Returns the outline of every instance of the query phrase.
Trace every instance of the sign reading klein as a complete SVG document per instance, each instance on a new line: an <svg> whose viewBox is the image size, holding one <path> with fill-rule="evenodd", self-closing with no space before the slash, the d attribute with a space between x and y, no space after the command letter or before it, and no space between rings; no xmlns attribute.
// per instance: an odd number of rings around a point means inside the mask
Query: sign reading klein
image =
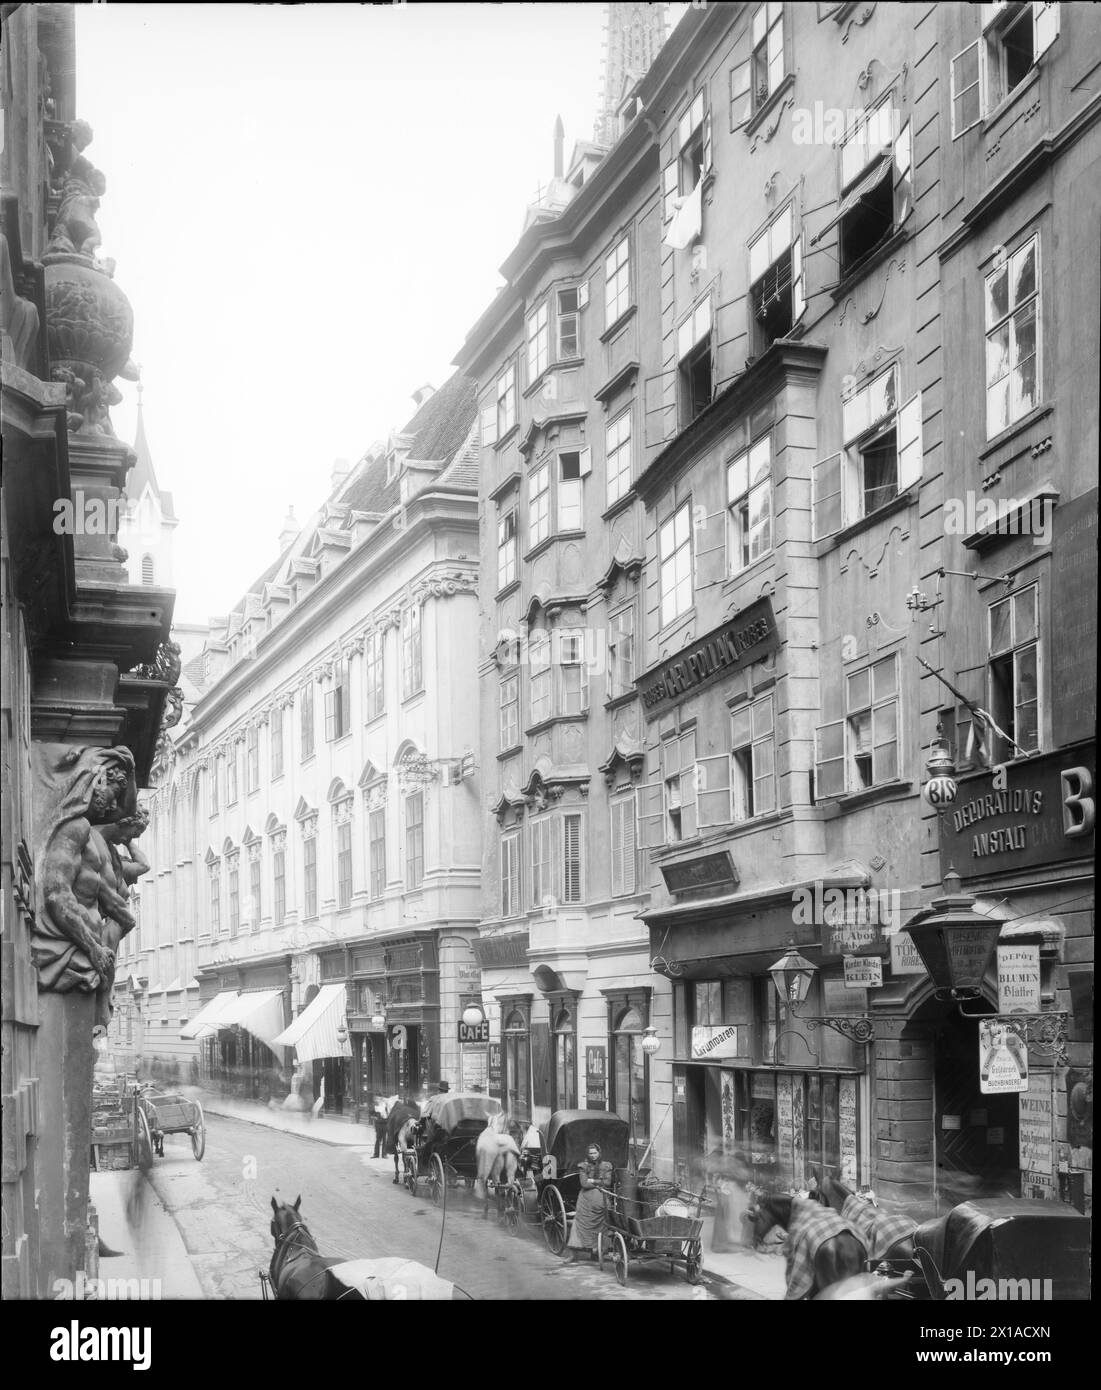
<svg viewBox="0 0 1101 1390"><path fill-rule="evenodd" d="M780 640L770 598L762 597L720 627L691 643L678 654L642 676L636 683L647 719L657 718L684 698L720 678L761 659L779 647Z"/></svg>

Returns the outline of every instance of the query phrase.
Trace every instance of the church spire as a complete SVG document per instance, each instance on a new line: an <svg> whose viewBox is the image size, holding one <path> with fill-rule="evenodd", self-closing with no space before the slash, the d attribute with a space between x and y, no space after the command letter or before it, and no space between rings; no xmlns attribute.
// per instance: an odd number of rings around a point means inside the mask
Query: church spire
<svg viewBox="0 0 1101 1390"><path fill-rule="evenodd" d="M666 6L662 3L607 3L606 8L603 70L598 117L593 130L596 143L611 146L620 134L617 112L625 94L647 71L666 40Z"/></svg>

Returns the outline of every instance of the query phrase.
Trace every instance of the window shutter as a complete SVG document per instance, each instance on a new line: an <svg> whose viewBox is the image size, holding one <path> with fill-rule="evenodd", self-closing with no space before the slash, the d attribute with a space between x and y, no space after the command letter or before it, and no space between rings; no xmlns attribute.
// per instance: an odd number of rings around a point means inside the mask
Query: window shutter
<svg viewBox="0 0 1101 1390"><path fill-rule="evenodd" d="M752 97L750 89L750 61L745 61L736 65L731 71L731 131L736 130L748 122L752 114Z"/></svg>
<svg viewBox="0 0 1101 1390"><path fill-rule="evenodd" d="M838 720L817 727L815 735L815 800L820 801L845 794L844 721Z"/></svg>
<svg viewBox="0 0 1101 1390"><path fill-rule="evenodd" d="M693 839L698 832L698 796L701 779L696 760L696 734L694 730L680 736L681 793L681 831L683 839Z"/></svg>
<svg viewBox="0 0 1101 1390"><path fill-rule="evenodd" d="M893 213L895 227L900 226L910 214L913 204L912 160L911 145L911 126L908 121L902 128L894 143L892 155L893 161L892 177L893 181Z"/></svg>
<svg viewBox="0 0 1101 1390"><path fill-rule="evenodd" d="M1051 3L1046 0L1034 0L1033 7L1034 45L1033 56L1035 62L1052 44L1059 35L1059 3Z"/></svg>
<svg viewBox="0 0 1101 1390"><path fill-rule="evenodd" d="M580 476L585 477L590 475L592 470L591 459L592 452L591 447L585 446L579 450L579 472Z"/></svg>
<svg viewBox="0 0 1101 1390"><path fill-rule="evenodd" d="M712 118L710 108L704 116L703 133L702 167L705 174L712 170L713 143L712 138Z"/></svg>
<svg viewBox="0 0 1101 1390"><path fill-rule="evenodd" d="M727 824L730 820L730 759L728 754L712 755L697 760L698 822L700 828Z"/></svg>
<svg viewBox="0 0 1101 1390"><path fill-rule="evenodd" d="M923 452L921 391L900 407L897 419L898 489L900 493L920 479L923 465Z"/></svg>
<svg viewBox="0 0 1101 1390"><path fill-rule="evenodd" d="M791 250L792 260L792 314L793 324L801 317L806 307L804 269L803 265L802 232L793 241Z"/></svg>
<svg viewBox="0 0 1101 1390"><path fill-rule="evenodd" d="M569 903L579 903L582 899L581 830L581 816L577 814L568 814L563 817L563 901Z"/></svg>
<svg viewBox="0 0 1101 1390"><path fill-rule="evenodd" d="M663 220L667 222L671 220L676 210L673 206L673 200L679 195L678 170L677 162L675 160L664 167L662 179L663 211Z"/></svg>
<svg viewBox="0 0 1101 1390"><path fill-rule="evenodd" d="M342 681L339 694L340 702L340 731L342 735L350 731L351 726L350 703L350 672L346 666L341 677Z"/></svg>
<svg viewBox="0 0 1101 1390"><path fill-rule="evenodd" d="M842 457L839 452L815 464L812 473L812 495L813 539L820 539L839 530L843 524L841 479Z"/></svg>
<svg viewBox="0 0 1101 1390"><path fill-rule="evenodd" d="M659 780L641 785L635 790L639 846L644 849L660 848L664 843L664 822L663 783Z"/></svg>
<svg viewBox="0 0 1101 1390"><path fill-rule="evenodd" d="M494 444L497 438L497 409L495 404L483 408L481 412L481 440L483 447Z"/></svg>
<svg viewBox="0 0 1101 1390"><path fill-rule="evenodd" d="M611 889L613 897L623 893L624 863L624 830L625 812L631 805L626 801L612 801L610 808L611 854Z"/></svg>
<svg viewBox="0 0 1101 1390"><path fill-rule="evenodd" d="M983 88L980 80L978 102L972 106L965 102L964 95L973 88L974 82L968 79L973 68L981 78L982 64L982 40L977 40L951 59L950 75L951 132L953 140L982 120Z"/></svg>
<svg viewBox="0 0 1101 1390"><path fill-rule="evenodd" d="M589 286L587 281L583 281L577 287L577 301L579 309L587 306L589 301Z"/></svg>

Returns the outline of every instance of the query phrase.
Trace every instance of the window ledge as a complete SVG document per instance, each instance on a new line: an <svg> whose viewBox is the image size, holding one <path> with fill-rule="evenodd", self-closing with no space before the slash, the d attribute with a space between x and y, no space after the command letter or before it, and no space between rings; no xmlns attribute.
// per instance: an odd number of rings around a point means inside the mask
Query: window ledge
<svg viewBox="0 0 1101 1390"><path fill-rule="evenodd" d="M776 557L775 547L774 546L742 569L733 574L728 573L722 582L725 591L743 582L748 578L760 577L755 572L774 561Z"/></svg>
<svg viewBox="0 0 1101 1390"><path fill-rule="evenodd" d="M694 605L665 625L659 628L657 635L657 643L659 647L677 634L677 628L686 627L697 619ZM657 664L666 659L662 657Z"/></svg>
<svg viewBox="0 0 1101 1390"><path fill-rule="evenodd" d="M609 521L632 505L638 498L633 486L606 508L601 514L602 520Z"/></svg>
<svg viewBox="0 0 1101 1390"><path fill-rule="evenodd" d="M604 702L604 708L608 710L616 710L633 703L639 698L637 691L631 691L620 695L606 699Z"/></svg>
<svg viewBox="0 0 1101 1390"><path fill-rule="evenodd" d="M631 380L639 374L640 366L639 360L631 360L621 367L601 385L593 391L594 398L602 403L606 409L611 398L628 385Z"/></svg>
<svg viewBox="0 0 1101 1390"><path fill-rule="evenodd" d="M520 579L517 578L498 590L495 596L496 601L501 602L520 588Z"/></svg>
<svg viewBox="0 0 1101 1390"><path fill-rule="evenodd" d="M1035 60L1027 76L983 118L982 127L984 135L990 135L994 129L1013 108L1022 99L1037 85L1040 75L1039 63Z"/></svg>
<svg viewBox="0 0 1101 1390"><path fill-rule="evenodd" d="M980 450L977 457L980 461L984 461L993 454L1003 448L1016 437L1054 411L1055 401L1049 401L1040 404L999 433Z"/></svg>
<svg viewBox="0 0 1101 1390"><path fill-rule="evenodd" d="M588 709L572 714L556 714L545 719L524 729L525 736L532 737L557 725L587 721L589 717Z"/></svg>
<svg viewBox="0 0 1101 1390"><path fill-rule="evenodd" d="M829 292L835 303L839 303L863 280L876 268L910 238L909 220L914 216L912 210L906 223L870 253L841 279L836 286Z"/></svg>
<svg viewBox="0 0 1101 1390"><path fill-rule="evenodd" d="M559 531L554 532L522 555L524 563L530 562L549 549L555 542L583 538L587 535L586 531L582 528L577 530Z"/></svg>
<svg viewBox="0 0 1101 1390"><path fill-rule="evenodd" d="M512 757L516 756L517 753L522 752L523 744L518 742L505 749L501 750L496 756L497 760L502 762Z"/></svg>
<svg viewBox="0 0 1101 1390"><path fill-rule="evenodd" d="M821 538L817 543L820 548L818 553L819 558L829 550L848 541L882 520L908 508L911 503L917 500L920 483L913 483L909 488L881 507L829 536Z"/></svg>
<svg viewBox="0 0 1101 1390"><path fill-rule="evenodd" d="M498 451L511 440L514 435L518 434L520 426L518 420L514 425L496 439L493 446Z"/></svg>
<svg viewBox="0 0 1101 1390"><path fill-rule="evenodd" d="M610 325L604 331L600 336L600 342L606 343L616 336L637 312L637 304L632 304Z"/></svg>
<svg viewBox="0 0 1101 1390"><path fill-rule="evenodd" d="M407 705L412 703L421 698L426 694L425 689L422 687L416 691L402 697L402 704Z"/></svg>
<svg viewBox="0 0 1101 1390"><path fill-rule="evenodd" d="M767 100L742 128L747 137L752 137L767 120L782 100L784 95L793 88L795 80L795 73L788 73Z"/></svg>
<svg viewBox="0 0 1101 1390"><path fill-rule="evenodd" d="M914 785L909 781L898 780L837 797L824 799L815 803L817 807L823 810L825 819L831 819L866 806L888 801L897 800L912 794Z"/></svg>

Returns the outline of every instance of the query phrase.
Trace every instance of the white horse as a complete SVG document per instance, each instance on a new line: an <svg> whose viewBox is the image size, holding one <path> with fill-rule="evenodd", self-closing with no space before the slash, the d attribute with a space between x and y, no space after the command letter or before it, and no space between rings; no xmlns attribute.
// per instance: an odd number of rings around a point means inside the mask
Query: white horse
<svg viewBox="0 0 1101 1390"><path fill-rule="evenodd" d="M488 1118L486 1128L478 1138L476 1146L476 1172L475 1194L483 1197L483 1217L488 1216L489 1192L489 1183L508 1186L516 1181L520 1156L520 1149L509 1131L509 1116L502 1112Z"/></svg>

